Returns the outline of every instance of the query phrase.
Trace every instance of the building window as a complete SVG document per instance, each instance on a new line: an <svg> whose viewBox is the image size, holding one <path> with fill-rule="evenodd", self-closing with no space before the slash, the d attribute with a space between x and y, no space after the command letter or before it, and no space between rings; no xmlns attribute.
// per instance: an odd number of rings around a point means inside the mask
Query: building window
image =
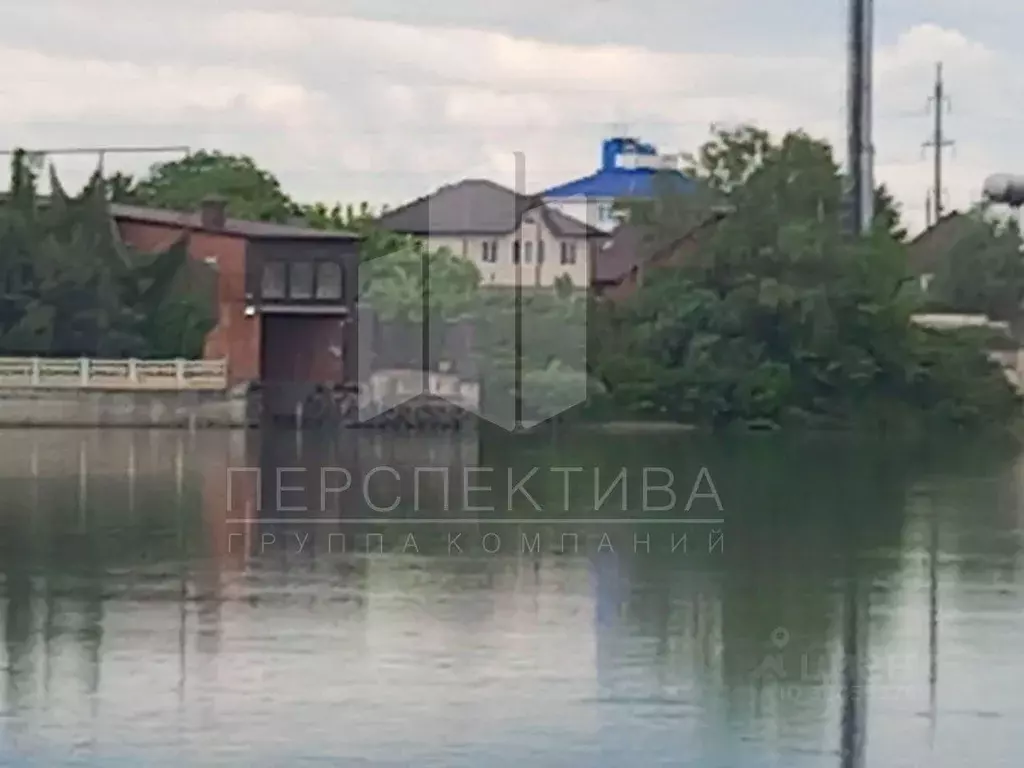
<svg viewBox="0 0 1024 768"><path fill-rule="evenodd" d="M313 264L309 262L296 261L289 264L289 299L309 299L313 298L313 289L314 275Z"/></svg>
<svg viewBox="0 0 1024 768"><path fill-rule="evenodd" d="M281 299L285 298L286 282L286 274L285 265L281 262L269 262L264 265L261 286L261 293L263 298L274 299Z"/></svg>
<svg viewBox="0 0 1024 768"><path fill-rule="evenodd" d="M498 245L496 241L482 242L482 261L489 263L496 263L498 259Z"/></svg>
<svg viewBox="0 0 1024 768"><path fill-rule="evenodd" d="M539 265L544 263L545 249L545 245L543 240L538 240L537 245L537 264Z"/></svg>
<svg viewBox="0 0 1024 768"><path fill-rule="evenodd" d="M524 261L527 265L532 263L533 249L533 244L530 242L526 242L524 245Z"/></svg>
<svg viewBox="0 0 1024 768"><path fill-rule="evenodd" d="M600 203L597 208L599 223L605 224L614 222L615 218L614 216L613 205L610 203Z"/></svg>
<svg viewBox="0 0 1024 768"><path fill-rule="evenodd" d="M520 264L521 260L522 243L517 240L513 243L513 249L512 260L513 264Z"/></svg>
<svg viewBox="0 0 1024 768"><path fill-rule="evenodd" d="M576 264L576 245L563 242L561 244L560 263L563 265L572 265Z"/></svg>
<svg viewBox="0 0 1024 768"><path fill-rule="evenodd" d="M316 286L316 299L337 300L342 299L342 269L339 264L331 262L322 262L317 265Z"/></svg>

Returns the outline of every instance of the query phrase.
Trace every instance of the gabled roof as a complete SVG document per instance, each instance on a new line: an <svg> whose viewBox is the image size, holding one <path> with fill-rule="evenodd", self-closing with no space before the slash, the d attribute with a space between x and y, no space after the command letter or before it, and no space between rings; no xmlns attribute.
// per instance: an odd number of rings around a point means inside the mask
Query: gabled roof
<svg viewBox="0 0 1024 768"><path fill-rule="evenodd" d="M598 251L594 259L594 271L591 278L592 282L600 284L616 283L626 276L639 262L641 258L640 252L644 244L643 232L635 225L626 222L620 225L614 232L611 239L604 248Z"/></svg>
<svg viewBox="0 0 1024 768"><path fill-rule="evenodd" d="M362 236L351 232L321 230L305 227L267 222L227 218L221 228L213 229L203 226L200 212L187 212L114 203L109 205L111 214L115 219L222 234L250 239L325 240L358 241Z"/></svg>
<svg viewBox="0 0 1024 768"><path fill-rule="evenodd" d="M569 237L607 237L606 233L544 205L539 197L519 194L512 190L489 180L470 179L446 186L380 216L376 222L385 229L403 234L420 235L502 235L515 232L527 212L537 210L549 228L557 235Z"/></svg>
<svg viewBox="0 0 1024 768"><path fill-rule="evenodd" d="M972 223L969 217L957 210L943 216L939 221L916 236L907 246L907 255L908 265L915 274L923 274L933 271L936 267L937 262L954 244L968 233Z"/></svg>
<svg viewBox="0 0 1024 768"><path fill-rule="evenodd" d="M592 174L551 188L542 193L542 198L565 198L581 196L595 198L645 198L655 196L661 184L665 184L669 190L684 194L696 191L697 185L694 180L679 172L645 168L635 169L605 168Z"/></svg>
<svg viewBox="0 0 1024 768"><path fill-rule="evenodd" d="M660 247L652 247L646 227L625 223L615 231L611 241L596 255L592 283L605 285L619 283L645 262L652 264L661 262L685 244L711 229L729 213L723 208L715 208L710 211L708 216L690 229Z"/></svg>

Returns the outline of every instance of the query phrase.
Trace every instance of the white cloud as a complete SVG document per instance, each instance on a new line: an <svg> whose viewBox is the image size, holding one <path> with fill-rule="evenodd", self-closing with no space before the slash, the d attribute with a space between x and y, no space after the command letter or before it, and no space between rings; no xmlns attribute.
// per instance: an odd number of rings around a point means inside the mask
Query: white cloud
<svg viewBox="0 0 1024 768"><path fill-rule="evenodd" d="M684 45L652 28L648 47L625 10L611 2L604 18L616 22L594 30L577 6L563 11L526 0L518 17L504 10L488 18L478 6L455 4L463 18L432 26L386 20L331 15L328 4L297 3L292 13L266 11L254 0L230 0L218 12L205 4L98 4L118 13L119 24L110 25L83 0L70 6L59 0L43 0L11 11L9 23L0 24L0 144L59 145L183 143L251 153L299 197L398 203L460 176L485 175L510 184L514 152L525 152L530 186L544 186L591 172L598 159L600 138L618 123L670 150L695 148L712 122L755 121L775 131L798 127L831 139L842 157L845 77L841 40L842 8L833 9L835 46L823 48L820 35L804 34L798 22L775 28L750 0L731 0L729 14L746 4L757 25L732 17L733 36L712 35L726 19L684 0L666 6L659 27L676 27ZM875 63L877 172L907 204L912 220L919 224L931 167L919 148L931 128L925 107L937 58L943 60L956 107L947 123L958 140L957 155L948 157L946 185L952 205L967 204L989 171L1024 166L1012 124L985 118L1024 98L1024 89L1005 75L1020 63L1017 54L961 29L928 21L928 5L920 0L920 18L881 33ZM770 51L755 43L762 37L787 33ZM821 5L804 5L807 19L821 17ZM123 162L130 171L159 158Z"/></svg>

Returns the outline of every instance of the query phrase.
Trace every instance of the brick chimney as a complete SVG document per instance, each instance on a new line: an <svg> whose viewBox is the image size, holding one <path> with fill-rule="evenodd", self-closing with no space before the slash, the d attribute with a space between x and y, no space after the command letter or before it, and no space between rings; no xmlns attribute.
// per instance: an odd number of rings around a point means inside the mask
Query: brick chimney
<svg viewBox="0 0 1024 768"><path fill-rule="evenodd" d="M201 226L205 229L222 230L225 224L227 200L217 196L210 196L205 198L201 201L199 210Z"/></svg>

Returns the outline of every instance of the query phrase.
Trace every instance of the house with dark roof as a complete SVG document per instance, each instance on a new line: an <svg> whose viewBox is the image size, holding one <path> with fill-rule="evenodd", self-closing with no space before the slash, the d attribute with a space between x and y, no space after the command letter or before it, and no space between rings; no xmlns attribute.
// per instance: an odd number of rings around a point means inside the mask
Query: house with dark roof
<svg viewBox="0 0 1024 768"><path fill-rule="evenodd" d="M697 189L696 182L678 170L679 157L660 154L654 145L629 137L607 138L602 144L600 167L593 173L547 189L540 195L548 206L606 232L614 230L620 223L614 208L615 202L632 199L651 199L661 190L685 195Z"/></svg>
<svg viewBox="0 0 1024 768"><path fill-rule="evenodd" d="M591 281L591 261L608 237L606 233L545 205L539 197L520 194L493 181L470 179L449 185L383 214L377 223L386 230L422 238L431 249L445 248L474 262L480 270L484 286L551 286L559 277L568 276L575 287L588 287Z"/></svg>
<svg viewBox="0 0 1024 768"><path fill-rule="evenodd" d="M968 235L972 228L970 219L959 211L952 211L920 233L907 244L908 267L918 280L921 290L926 292L942 260L959 240Z"/></svg>
<svg viewBox="0 0 1024 768"><path fill-rule="evenodd" d="M728 208L721 207L709 210L706 217L684 232L666 242L659 243L655 237L643 227L626 222L615 231L611 239L595 259L595 268L591 288L595 294L614 300L626 299L646 280L657 274L658 270L682 265L695 256L700 248L714 232L719 222L729 214Z"/></svg>
<svg viewBox="0 0 1024 768"><path fill-rule="evenodd" d="M359 236L348 232L327 231L267 222L227 218L225 201L205 200L199 211L183 212L111 203L110 211L123 242L142 251L157 252L185 239L190 258L206 264L215 274L217 305L216 325L206 338L204 358L226 360L231 383L261 382L264 408L283 415L294 415L294 404L305 397L311 388L353 383L358 380L355 306L358 289Z"/></svg>

